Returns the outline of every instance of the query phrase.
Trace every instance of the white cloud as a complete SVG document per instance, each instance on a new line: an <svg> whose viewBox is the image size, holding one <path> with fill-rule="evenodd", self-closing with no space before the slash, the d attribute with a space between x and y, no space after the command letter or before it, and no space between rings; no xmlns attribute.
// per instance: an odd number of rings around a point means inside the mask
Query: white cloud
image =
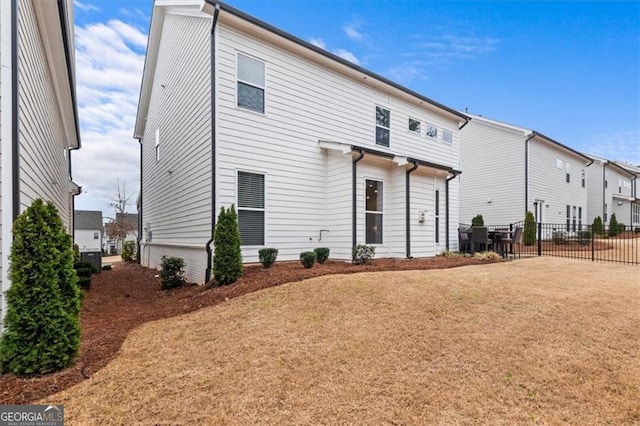
<svg viewBox="0 0 640 426"><path fill-rule="evenodd" d="M429 58L446 61L450 61L456 59L467 59L479 56L479 55L496 51L501 40L495 38L489 37L463 36L451 34L447 34L442 36L421 41L416 44L416 48L420 50L419 54Z"/></svg>
<svg viewBox="0 0 640 426"><path fill-rule="evenodd" d="M326 44L322 39L314 37L312 37L309 41L309 42L317 47L321 48L326 50Z"/></svg>
<svg viewBox="0 0 640 426"><path fill-rule="evenodd" d="M338 56L357 65L360 65L360 63L356 56L351 52L347 50L343 49L336 49L334 53Z"/></svg>
<svg viewBox="0 0 640 426"><path fill-rule="evenodd" d="M76 198L76 208L103 210L107 216L111 212L108 204L117 195L117 180L124 184L133 201L127 210L135 212L135 198L139 189L139 144L132 138L144 60L144 50L146 46L146 35L135 27L118 20L112 20L106 23L98 23L76 27L76 66L78 106L82 140L82 148L72 154L74 181L83 187L83 194Z"/></svg>
<svg viewBox="0 0 640 426"><path fill-rule="evenodd" d="M84 3L78 0L74 0L74 6L79 9L85 12L96 11L100 11L100 9L94 5Z"/></svg>
<svg viewBox="0 0 640 426"><path fill-rule="evenodd" d="M622 130L618 132L597 134L585 144L584 148L582 148L585 153L590 154L610 160L621 160L633 164L640 165L640 130L637 129L633 130Z"/></svg>
<svg viewBox="0 0 640 426"><path fill-rule="evenodd" d="M389 75L392 80L404 85L407 85L417 78L420 79L426 79L427 77L426 71L427 67L426 63L422 61L406 61L398 64L389 70L387 74Z"/></svg>
<svg viewBox="0 0 640 426"><path fill-rule="evenodd" d="M355 23L346 24L343 28L344 31L347 36L351 39L357 41L361 41L365 39L364 35L360 32L359 28L361 25L357 22L353 22Z"/></svg>

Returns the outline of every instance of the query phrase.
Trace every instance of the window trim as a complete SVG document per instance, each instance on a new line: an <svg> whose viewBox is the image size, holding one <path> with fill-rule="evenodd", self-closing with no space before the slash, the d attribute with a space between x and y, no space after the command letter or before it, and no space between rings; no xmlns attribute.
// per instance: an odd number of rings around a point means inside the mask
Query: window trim
<svg viewBox="0 0 640 426"><path fill-rule="evenodd" d="M384 196L385 192L384 185L385 187L385 182L379 178L373 177L369 177L365 176L363 179L363 192L362 196L364 217L363 218L363 224L364 238L365 244L370 245L377 246L383 246L385 240L384 236L385 224L385 204ZM377 182L382 185L382 211L371 211L367 210L367 202L366 195L367 185L367 181L372 181ZM379 214L382 218L382 222L381 243L369 243L367 240L367 214Z"/></svg>
<svg viewBox="0 0 640 426"><path fill-rule="evenodd" d="M428 122L425 122L426 126L425 132L427 133L425 134L428 139L431 139L436 141L438 140L438 136L440 132L438 127ZM435 136L430 136L428 130L429 127L433 128L436 132Z"/></svg>
<svg viewBox="0 0 640 426"><path fill-rule="evenodd" d="M374 124L375 122L374 134L374 139L375 145L389 148L391 145L391 109L377 104L375 105ZM389 116L389 126L387 127L378 124L377 115L377 109L380 108L387 111ZM382 129L386 129L389 135L388 140L388 145L383 145L385 144L378 143L377 134L377 128L379 127Z"/></svg>
<svg viewBox="0 0 640 426"><path fill-rule="evenodd" d="M440 243L440 191L437 187L434 194L434 227L435 243L438 244Z"/></svg>
<svg viewBox="0 0 640 426"><path fill-rule="evenodd" d="M240 110L265 116L267 113L267 82L268 70L266 61L255 56L238 50L236 50L235 59L235 108ZM263 87L239 78L238 74L239 62L238 57L241 55L262 63L264 68L264 83ZM242 83L249 86L263 90L263 111L261 112L238 105L239 98L238 93L238 83Z"/></svg>
<svg viewBox="0 0 640 426"><path fill-rule="evenodd" d="M453 132L445 129L442 129L442 135L441 142L448 145L453 145ZM451 138L451 140L450 142L446 141L444 137L446 132L448 134L449 134Z"/></svg>
<svg viewBox="0 0 640 426"><path fill-rule="evenodd" d="M241 239L241 247L245 247L249 248L256 247L266 247L267 243L267 217L268 199L267 195L268 191L268 175L266 172L248 169L235 168L235 205L238 216L240 210L251 211L262 211L264 214L263 237L263 245L243 245ZM256 208L240 207L238 198L239 192L239 172L254 174L263 176L264 182L264 206L262 209Z"/></svg>

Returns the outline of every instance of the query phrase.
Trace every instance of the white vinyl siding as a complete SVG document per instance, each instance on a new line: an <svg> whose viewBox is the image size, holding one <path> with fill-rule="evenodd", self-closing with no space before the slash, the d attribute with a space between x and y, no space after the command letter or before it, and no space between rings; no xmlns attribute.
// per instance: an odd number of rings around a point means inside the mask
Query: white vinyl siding
<svg viewBox="0 0 640 426"><path fill-rule="evenodd" d="M62 124L62 118L50 70L37 26L32 1L20 2L19 25L19 102L20 174L21 210L25 209L37 198L53 202L57 208L66 228L70 228L73 213L69 209L70 202L68 165L64 154L65 133Z"/></svg>
<svg viewBox="0 0 640 426"><path fill-rule="evenodd" d="M143 240L143 265L158 268L162 255L180 256L185 260L187 279L192 282L203 282L206 263L205 243L211 238L212 211L211 206L212 147L211 126L210 47L210 19L168 14L165 18L158 50L158 57L142 143L143 157L143 217L141 222L148 228ZM155 137L157 128L161 128L161 161L156 161L155 146ZM152 232L153 238L151 242L146 241Z"/></svg>
<svg viewBox="0 0 640 426"><path fill-rule="evenodd" d="M239 171L237 177L238 181L237 196L237 203L238 217L241 239L242 246L261 246L265 244L265 176L262 174L252 173Z"/></svg>

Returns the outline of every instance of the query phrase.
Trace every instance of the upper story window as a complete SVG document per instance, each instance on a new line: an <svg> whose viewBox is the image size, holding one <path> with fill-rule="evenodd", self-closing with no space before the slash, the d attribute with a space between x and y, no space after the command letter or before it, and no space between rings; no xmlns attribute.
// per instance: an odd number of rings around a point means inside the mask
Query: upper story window
<svg viewBox="0 0 640 426"><path fill-rule="evenodd" d="M426 127L426 136L430 138L435 139L437 140L438 134L438 128L430 124L427 124Z"/></svg>
<svg viewBox="0 0 640 426"><path fill-rule="evenodd" d="M442 135L442 141L445 143L452 144L452 132L445 130L443 130Z"/></svg>
<svg viewBox="0 0 640 426"><path fill-rule="evenodd" d="M376 106L376 144L388 147L390 146L390 111L382 107Z"/></svg>
<svg viewBox="0 0 640 426"><path fill-rule="evenodd" d="M408 127L410 131L420 134L421 132L421 122L418 120L414 120L416 119L409 118L409 120Z"/></svg>
<svg viewBox="0 0 640 426"><path fill-rule="evenodd" d="M582 169L581 172L581 185L584 189L585 186L586 178L586 173L584 169Z"/></svg>
<svg viewBox="0 0 640 426"><path fill-rule="evenodd" d="M99 239L100 235L99 232L94 232L93 236L95 240Z"/></svg>
<svg viewBox="0 0 640 426"><path fill-rule="evenodd" d="M240 53L237 53L237 105L238 107L261 113L265 113L265 63L261 61Z"/></svg>
<svg viewBox="0 0 640 426"><path fill-rule="evenodd" d="M566 179L566 183L570 183L571 179L571 167L569 163L566 163L565 167Z"/></svg>

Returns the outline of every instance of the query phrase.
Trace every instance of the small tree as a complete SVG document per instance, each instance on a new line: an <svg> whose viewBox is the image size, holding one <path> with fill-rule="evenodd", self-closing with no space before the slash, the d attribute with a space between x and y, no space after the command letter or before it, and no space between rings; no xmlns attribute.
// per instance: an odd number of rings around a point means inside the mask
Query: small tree
<svg viewBox="0 0 640 426"><path fill-rule="evenodd" d="M214 278L217 285L227 285L233 283L243 275L243 266L240 246L241 242L237 214L233 204L229 209L221 207L214 233L214 263L213 268Z"/></svg>
<svg viewBox="0 0 640 426"><path fill-rule="evenodd" d="M484 220L482 215L479 214L472 218L472 227L483 227L484 225Z"/></svg>
<svg viewBox="0 0 640 426"><path fill-rule="evenodd" d="M592 226L592 230L595 236L596 235L603 235L603 222L601 217L597 215L594 219Z"/></svg>
<svg viewBox="0 0 640 426"><path fill-rule="evenodd" d="M536 242L536 225L534 216L532 212L528 211L525 217L523 235L523 242L525 246L533 246Z"/></svg>
<svg viewBox="0 0 640 426"><path fill-rule="evenodd" d="M54 205L37 199L14 221L9 271L11 286L6 293L7 309L5 320L5 331L0 342L0 356L4 370L22 375L44 374L61 369L71 364L77 355L80 343L79 311L81 303L76 274L73 268L73 250L71 238L65 231L63 224Z"/></svg>
<svg viewBox="0 0 640 426"><path fill-rule="evenodd" d="M609 224L609 236L613 237L614 236L618 235L618 231L619 231L617 219L615 213L611 215L611 216Z"/></svg>

